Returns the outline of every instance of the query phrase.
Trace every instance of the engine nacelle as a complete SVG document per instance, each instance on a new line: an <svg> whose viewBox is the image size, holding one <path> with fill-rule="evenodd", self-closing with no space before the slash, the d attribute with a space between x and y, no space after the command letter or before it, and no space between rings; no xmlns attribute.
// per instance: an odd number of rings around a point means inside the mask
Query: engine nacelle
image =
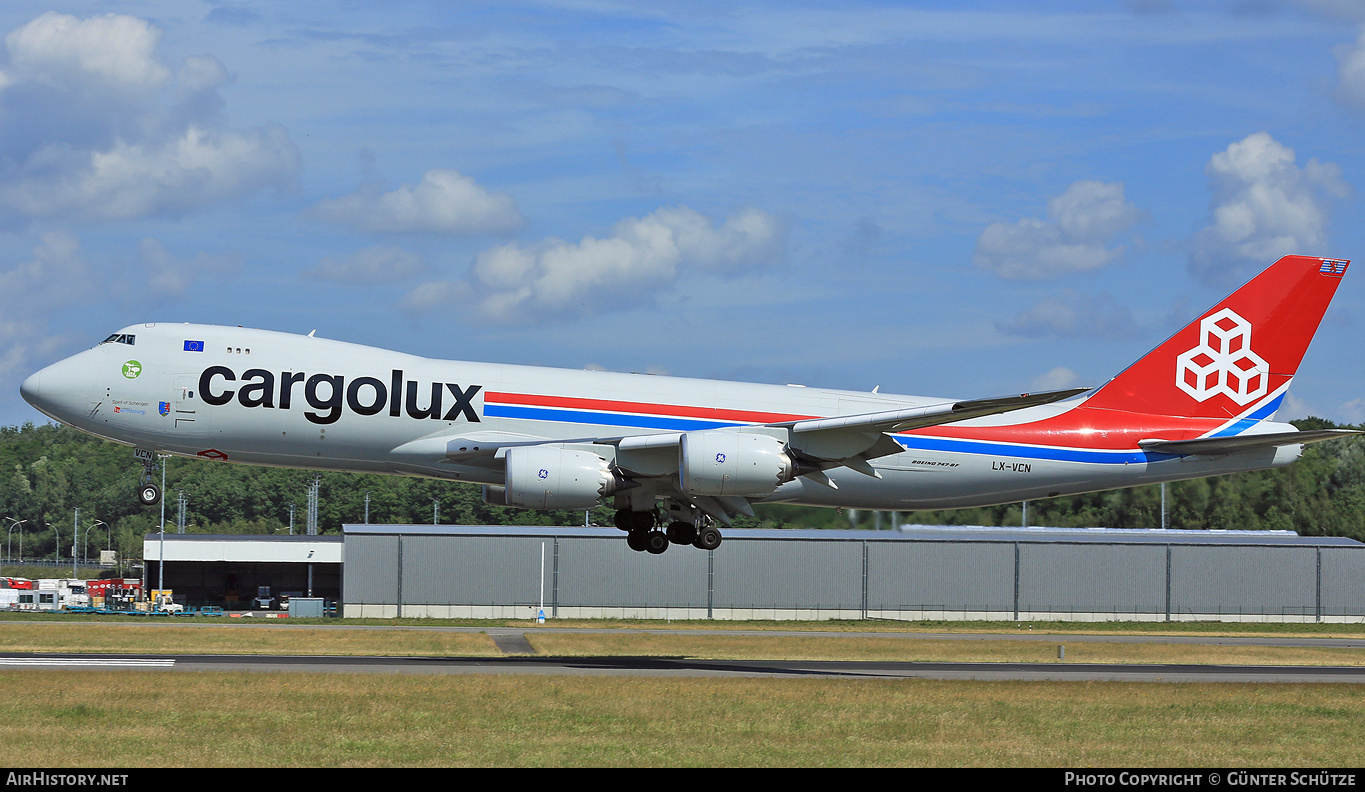
<svg viewBox="0 0 1365 792"><path fill-rule="evenodd" d="M622 487L605 459L592 452L547 446L526 446L507 449L505 460L505 503L510 506L538 509L587 509L595 506L599 498Z"/></svg>
<svg viewBox="0 0 1365 792"><path fill-rule="evenodd" d="M711 496L759 496L769 494L795 476L795 466L791 457L786 453L784 441L767 435L717 431L683 432L679 453L679 472L681 489L687 494Z"/></svg>

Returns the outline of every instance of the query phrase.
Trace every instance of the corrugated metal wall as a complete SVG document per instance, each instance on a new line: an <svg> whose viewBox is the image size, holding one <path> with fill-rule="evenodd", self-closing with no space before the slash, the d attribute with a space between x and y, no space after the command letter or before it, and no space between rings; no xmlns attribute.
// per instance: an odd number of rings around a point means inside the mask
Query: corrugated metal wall
<svg viewBox="0 0 1365 792"><path fill-rule="evenodd" d="M797 610L817 607L826 610L862 610L863 549L861 543L839 542L776 542L760 540L737 540L725 545L727 552L715 551L713 607Z"/></svg>
<svg viewBox="0 0 1365 792"><path fill-rule="evenodd" d="M708 553L680 547L658 556L632 552L618 534L556 536L548 531L543 535L347 534L344 606L384 606L388 611L353 609L347 614L388 613L411 615L513 615L540 602L543 581L546 612L553 616L672 616L696 618L847 618L1144 619L1241 618L1283 620L1365 620L1365 546L1286 546L972 540L828 540L816 538L727 538L721 549Z"/></svg>
<svg viewBox="0 0 1365 792"><path fill-rule="evenodd" d="M1012 610L1014 598L1014 548L1010 544L937 542L879 543L868 551L868 606L871 611L915 610L961 612L995 612Z"/></svg>
<svg viewBox="0 0 1365 792"><path fill-rule="evenodd" d="M1322 612L1324 616L1337 617L1351 616L1365 613L1365 552L1322 553L1321 570Z"/></svg>
<svg viewBox="0 0 1365 792"><path fill-rule="evenodd" d="M343 568L343 603L385 605L400 602L398 584L401 577L400 556L400 537L380 535L346 535L345 540L345 552L349 559Z"/></svg>
<svg viewBox="0 0 1365 792"><path fill-rule="evenodd" d="M1177 553L1173 549L1171 566L1172 612L1180 614L1204 613L1236 615L1265 613L1314 616L1316 609L1316 553L1314 548L1197 547L1181 547Z"/></svg>
<svg viewBox="0 0 1365 792"><path fill-rule="evenodd" d="M1032 613L1103 613L1119 615L1164 614L1166 605L1166 547L1154 545L1086 544L1053 544L1029 543L1018 545L1020 558L1019 583L1020 610Z"/></svg>
<svg viewBox="0 0 1365 792"><path fill-rule="evenodd" d="M629 549L619 535L608 539L558 539L549 544L558 546L558 595L555 599L546 594L552 605L561 608L706 608L708 599L708 558L705 552L668 553L650 557L656 564L638 564L641 554Z"/></svg>

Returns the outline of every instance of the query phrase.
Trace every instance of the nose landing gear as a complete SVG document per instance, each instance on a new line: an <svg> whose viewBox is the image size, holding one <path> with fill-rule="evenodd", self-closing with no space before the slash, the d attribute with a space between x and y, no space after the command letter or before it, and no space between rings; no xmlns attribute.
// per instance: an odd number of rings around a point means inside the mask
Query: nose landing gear
<svg viewBox="0 0 1365 792"><path fill-rule="evenodd" d="M161 492L159 487L154 483L144 481L138 490L138 499L141 504L147 506L152 506L158 504L161 499Z"/></svg>
<svg viewBox="0 0 1365 792"><path fill-rule="evenodd" d="M155 473L157 465L157 456L154 450L141 448L135 448L135 456L143 467L142 479L138 489L138 501L145 506L152 506L157 504L161 501L162 495L161 489L155 482Z"/></svg>

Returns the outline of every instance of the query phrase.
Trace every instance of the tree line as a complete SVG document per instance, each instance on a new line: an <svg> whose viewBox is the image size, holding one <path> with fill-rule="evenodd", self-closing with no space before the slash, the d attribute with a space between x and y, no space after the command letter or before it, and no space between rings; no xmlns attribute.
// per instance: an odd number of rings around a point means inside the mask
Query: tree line
<svg viewBox="0 0 1365 792"><path fill-rule="evenodd" d="M163 499L168 533L177 530L179 493L187 496L186 529L189 533L232 534L284 534L290 531L290 503L294 508L293 533L304 534L308 489L319 480L318 526L321 533L339 533L343 524L365 522L367 496L370 523L408 524L612 525L612 509L604 505L590 511L532 511L486 505L478 485L429 479L258 467L176 457L169 460ZM61 425L27 423L20 427L0 427L0 508L6 557L18 558L21 541L24 558L70 558L73 532L77 533L77 554L97 559L99 549L115 549L125 559L140 559L143 535L159 530L162 506L142 507L134 495L143 470L128 446L103 441ZM1174 529L1292 530L1304 535L1343 536L1365 541L1365 439L1351 437L1307 446L1301 459L1288 467L1168 484L1167 525ZM1161 525L1160 485L1147 486L1029 502L1027 524L1069 527L1153 528ZM786 505L758 505L755 518L738 518L736 528L854 528L891 527L890 515ZM897 513L897 523L960 525L1017 526L1023 522L1022 503L994 507ZM1330 421L1313 418L1293 422L1301 429L1336 427Z"/></svg>

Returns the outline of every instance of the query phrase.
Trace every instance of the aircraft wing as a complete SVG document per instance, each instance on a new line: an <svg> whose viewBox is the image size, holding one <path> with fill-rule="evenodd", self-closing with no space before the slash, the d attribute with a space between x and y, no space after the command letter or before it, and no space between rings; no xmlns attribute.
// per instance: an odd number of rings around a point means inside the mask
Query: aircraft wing
<svg viewBox="0 0 1365 792"><path fill-rule="evenodd" d="M847 416L786 422L772 425L790 427L794 433L803 433L839 430L897 432L977 418L1060 401L1086 392L1090 388L1078 388L1014 396L944 403L927 406Z"/></svg>
<svg viewBox="0 0 1365 792"><path fill-rule="evenodd" d="M817 469L802 475L826 486L837 487L819 471L846 466L868 476L880 477L867 460L902 452L903 448L889 434L983 417L1056 402L1084 393L1088 387L985 399L949 402L932 405L848 416L793 421L771 425L789 430L789 446L806 466Z"/></svg>
<svg viewBox="0 0 1365 792"><path fill-rule="evenodd" d="M1166 440L1152 439L1139 441L1139 446L1147 451L1177 455L1192 455L1223 456L1263 448L1299 444L1307 444L1365 433L1360 430L1342 429L1314 430L1241 435L1226 437L1212 437L1189 440Z"/></svg>
<svg viewBox="0 0 1365 792"><path fill-rule="evenodd" d="M963 401L838 417L798 420L742 427L741 431L782 430L789 435L792 448L804 456L823 462L822 467L835 467L855 457L865 460L900 452L901 447L885 434L978 418L1055 402L1084 393L1088 387L1005 397ZM612 445L625 452L641 452L678 448L683 433L675 432L554 439L499 432L480 432L453 438L445 437L424 439L404 446L408 450L440 451L447 461L478 464L500 458L507 448L532 445ZM736 431L728 428L701 431Z"/></svg>
<svg viewBox="0 0 1365 792"><path fill-rule="evenodd" d="M878 479L880 475L868 460L899 453L903 450L890 433L961 421L1052 403L1084 393L1089 389L1081 388L987 399L959 401L848 416L806 419L695 431L687 434L737 433L765 435L782 444L794 467L795 475L820 485L838 489L824 471L844 467ZM676 490L684 432L671 432L571 438L551 438L484 430L455 436L439 435L414 441L394 450L396 455L443 459L447 463L501 470L511 449L530 446L551 446L583 450L613 446L616 454L597 453L603 457L614 456L611 465L615 475L631 479L653 479ZM727 524L732 514L753 514L747 498L739 496L703 496L678 492L680 496Z"/></svg>

